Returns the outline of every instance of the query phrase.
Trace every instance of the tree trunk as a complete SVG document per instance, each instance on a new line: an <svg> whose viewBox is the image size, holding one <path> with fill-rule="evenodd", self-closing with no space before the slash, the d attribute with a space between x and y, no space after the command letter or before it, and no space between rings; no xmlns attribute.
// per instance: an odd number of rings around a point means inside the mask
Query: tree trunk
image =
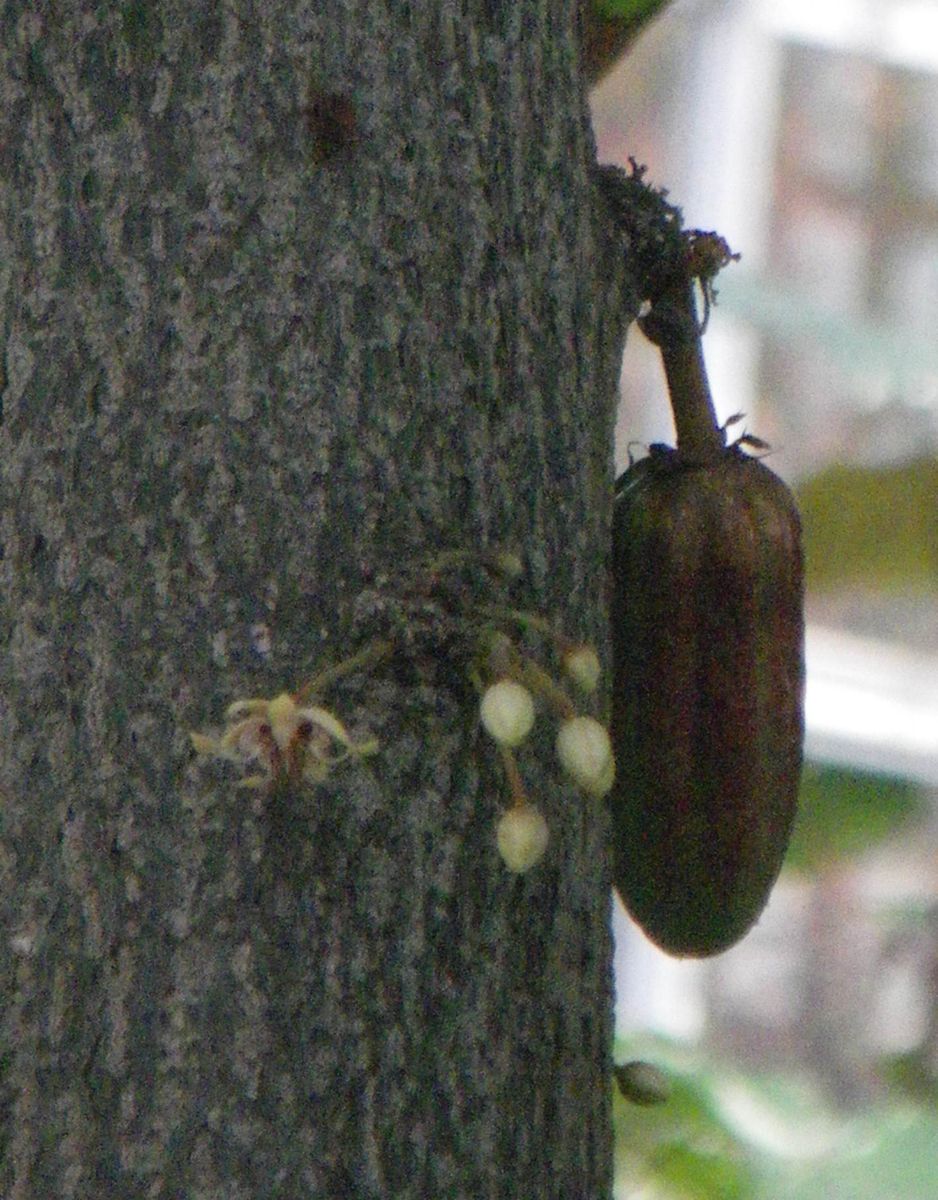
<svg viewBox="0 0 938 1200"><path fill-rule="evenodd" d="M321 785L244 791L232 767L194 755L187 731L211 729L232 699L287 692L387 629L393 580L441 547L515 546L523 555L520 602L606 652L606 578L615 383L630 298L599 222L573 0L231 3L74 3L45 18L45 6L9 3L0 22L0 314L2 318L0 768L1 1195L11 1200L87 1197L601 1198L610 1188L611 975L604 809L565 783L553 763L551 723L542 715L520 767L552 830L547 856L525 876L511 875L495 851L494 825L509 796L491 743L479 730L476 696L452 638L337 686L326 699L354 731L379 738L379 754L338 768Z"/></svg>

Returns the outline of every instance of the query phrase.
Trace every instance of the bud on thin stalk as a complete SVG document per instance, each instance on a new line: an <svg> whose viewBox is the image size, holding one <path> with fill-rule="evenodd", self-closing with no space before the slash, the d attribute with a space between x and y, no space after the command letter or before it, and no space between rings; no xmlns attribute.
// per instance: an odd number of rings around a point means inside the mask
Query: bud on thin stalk
<svg viewBox="0 0 938 1200"><path fill-rule="evenodd" d="M563 657L563 667L566 674L580 691L587 694L594 692L597 688L601 672L601 668L598 655L593 647L585 644L579 644L567 650Z"/></svg>
<svg viewBox="0 0 938 1200"><path fill-rule="evenodd" d="M480 702L480 718L487 732L502 746L513 747L519 745L530 733L534 720L534 704L530 693L522 684L510 679L502 679L487 688Z"/></svg>
<svg viewBox="0 0 938 1200"><path fill-rule="evenodd" d="M591 716L577 716L563 722L557 736L556 749L563 768L579 787L590 794L600 796L609 791L613 783L615 771L613 754L609 735L604 727Z"/></svg>
<svg viewBox="0 0 938 1200"><path fill-rule="evenodd" d="M500 818L496 830L496 842L499 853L509 870L519 874L527 872L544 856L549 840L549 832L546 820L538 808L528 803L510 809Z"/></svg>

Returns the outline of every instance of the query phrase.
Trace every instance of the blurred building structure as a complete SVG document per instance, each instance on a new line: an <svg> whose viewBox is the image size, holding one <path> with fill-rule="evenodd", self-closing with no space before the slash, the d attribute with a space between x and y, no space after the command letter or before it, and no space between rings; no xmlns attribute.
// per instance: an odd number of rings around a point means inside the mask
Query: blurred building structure
<svg viewBox="0 0 938 1200"><path fill-rule="evenodd" d="M938 5L929 0L677 0L593 94L599 160L625 163L631 154L647 164L651 181L668 187L690 227L717 228L743 257L718 280L719 302L707 346L715 390L725 414L742 410L777 449L776 462L792 481L833 460L878 463L938 450L938 199ZM666 414L636 357L626 390L638 412L623 411L623 437L634 438L644 410L658 411L657 433Z"/></svg>
<svg viewBox="0 0 938 1200"><path fill-rule="evenodd" d="M626 165L633 156L683 209L686 227L716 229L743 258L717 279L718 301L704 347L719 415L745 412L746 428L773 444L772 467L795 486L835 463L872 467L938 458L938 0L676 0L593 93L598 159ZM630 1026L645 1022L680 1036L708 1026L741 1050L747 1038L790 1059L796 1041L823 1068L835 1092L847 1103L863 1092L871 1053L938 1037L934 936L916 966L895 953L873 910L909 900L938 914L938 822L916 845L916 866L899 871L888 849L846 876L838 872L809 889L794 882L781 887L751 938L712 965L668 962L631 930L621 910L615 919L620 953L628 961L621 1004ZM815 759L918 780L938 803L938 500L936 495L925 523L931 529L933 576L916 595L809 597L807 750ZM629 442L668 440L671 424L657 352L631 333L623 373L623 402L618 431L620 465ZM848 1053L821 1053L838 1042Z"/></svg>

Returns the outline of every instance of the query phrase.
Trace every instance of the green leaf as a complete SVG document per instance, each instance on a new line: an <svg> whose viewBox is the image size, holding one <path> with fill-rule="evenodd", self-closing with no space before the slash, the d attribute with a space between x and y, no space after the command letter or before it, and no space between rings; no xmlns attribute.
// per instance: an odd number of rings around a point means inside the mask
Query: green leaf
<svg viewBox="0 0 938 1200"><path fill-rule="evenodd" d="M888 1111L875 1111L865 1120L857 1121L850 1145L844 1145L839 1154L828 1156L814 1164L794 1167L787 1172L791 1184L772 1190L772 1200L816 1200L820 1197L842 1197L846 1200L883 1200L894 1197L904 1200L934 1200L938 1165L938 1122L933 1114L924 1114L911 1109Z"/></svg>
<svg viewBox="0 0 938 1200"><path fill-rule="evenodd" d="M853 583L872 588L903 590L911 586L935 593L938 585L938 459L930 458L881 469L839 466L826 470L797 488L802 519L808 589L821 590Z"/></svg>
<svg viewBox="0 0 938 1200"><path fill-rule="evenodd" d="M616 1197L642 1196L662 1200L817 1200L829 1197L839 1200L935 1200L934 1180L938 1177L938 1112L934 1104L933 1077L924 1082L922 1064L913 1065L916 1087L902 1086L904 1097L919 1092L922 1103L876 1103L848 1115L831 1107L822 1090L799 1074L741 1074L736 1063L716 1061L695 1050L661 1038L635 1035L616 1041L615 1059L644 1058L666 1071L674 1086L672 1100L651 1109L614 1101L617 1158ZM725 1106L728 1088L737 1097L733 1106ZM740 1104L740 1097L748 1094L750 1104Z"/></svg>
<svg viewBox="0 0 938 1200"><path fill-rule="evenodd" d="M938 1112L938 1069L930 1062L927 1045L884 1058L879 1062L879 1074L896 1093L923 1105L933 1112ZM928 937L927 928L923 928L923 935ZM927 927L927 918L920 923Z"/></svg>
<svg viewBox="0 0 938 1200"><path fill-rule="evenodd" d="M789 867L811 872L868 850L875 844L893 835L904 826L924 816L928 808L922 790L908 781L839 768L808 763L803 771L797 818L785 863Z"/></svg>
<svg viewBox="0 0 938 1200"><path fill-rule="evenodd" d="M670 0L588 0L583 10L584 22L584 66L588 83L595 84L629 48L648 23L666 7Z"/></svg>
<svg viewBox="0 0 938 1200"><path fill-rule="evenodd" d="M749 1172L726 1155L704 1152L680 1142L672 1142L660 1147L648 1164L663 1191L677 1200L749 1200L754 1194Z"/></svg>
<svg viewBox="0 0 938 1200"><path fill-rule="evenodd" d="M624 1195L651 1188L650 1194L674 1200L751 1200L755 1196L753 1166L749 1149L734 1134L714 1100L706 1074L681 1068L673 1063L665 1067L672 1088L668 1101L653 1108L643 1107L624 1101L616 1091L614 1113L617 1147L617 1186ZM653 1049L646 1055L654 1062L661 1058Z"/></svg>
<svg viewBox="0 0 938 1200"><path fill-rule="evenodd" d="M644 23L651 19L659 10L668 4L671 0L594 0L593 6L596 11L604 17L630 22L634 21Z"/></svg>

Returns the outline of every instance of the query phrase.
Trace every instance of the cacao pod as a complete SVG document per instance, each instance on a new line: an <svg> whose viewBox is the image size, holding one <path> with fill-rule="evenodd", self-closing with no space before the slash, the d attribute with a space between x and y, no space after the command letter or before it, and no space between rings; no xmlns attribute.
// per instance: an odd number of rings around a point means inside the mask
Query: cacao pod
<svg viewBox="0 0 938 1200"><path fill-rule="evenodd" d="M780 869L795 816L803 743L803 584L799 516L789 489L762 463L734 444L703 464L663 445L629 468L618 482L613 525L613 738L617 779L612 793L614 882L627 908L652 941L673 955L704 956L719 953L738 941L759 917Z"/></svg>

